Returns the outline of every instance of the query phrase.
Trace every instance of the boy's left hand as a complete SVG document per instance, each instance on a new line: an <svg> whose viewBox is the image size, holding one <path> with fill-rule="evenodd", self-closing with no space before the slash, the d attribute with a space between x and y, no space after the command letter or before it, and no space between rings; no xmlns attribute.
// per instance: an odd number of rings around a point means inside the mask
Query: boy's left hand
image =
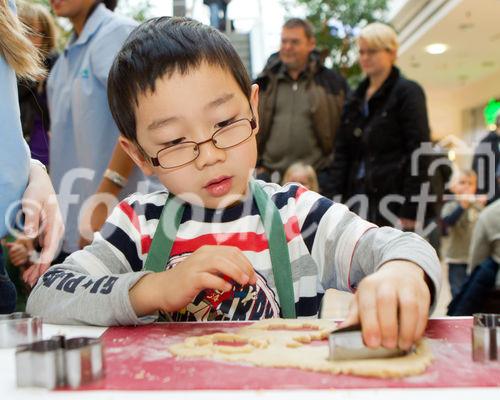
<svg viewBox="0 0 500 400"><path fill-rule="evenodd" d="M361 323L364 342L369 347L373 348L381 346L388 348L399 348L407 350L412 346L414 342L422 337L427 323L431 296L425 277L424 271L417 265L411 262L402 260L394 260L386 263L376 272L364 278L360 283L356 292L347 317L341 326L347 326Z"/></svg>

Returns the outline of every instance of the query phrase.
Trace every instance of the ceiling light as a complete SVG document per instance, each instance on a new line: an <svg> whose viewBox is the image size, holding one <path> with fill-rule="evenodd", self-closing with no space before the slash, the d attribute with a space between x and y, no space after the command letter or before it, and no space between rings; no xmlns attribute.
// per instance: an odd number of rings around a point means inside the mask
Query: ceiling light
<svg viewBox="0 0 500 400"><path fill-rule="evenodd" d="M452 162L454 162L456 159L456 153L454 149L450 149L448 152L448 159Z"/></svg>
<svg viewBox="0 0 500 400"><path fill-rule="evenodd" d="M425 47L426 52L433 55L437 55L442 54L448 50L448 45L441 43L433 43L435 44L431 44Z"/></svg>

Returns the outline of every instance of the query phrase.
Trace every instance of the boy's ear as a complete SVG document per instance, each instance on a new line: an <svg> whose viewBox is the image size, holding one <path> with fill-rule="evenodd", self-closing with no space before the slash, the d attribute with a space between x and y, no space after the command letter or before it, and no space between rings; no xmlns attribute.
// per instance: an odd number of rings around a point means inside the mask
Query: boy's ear
<svg viewBox="0 0 500 400"><path fill-rule="evenodd" d="M150 162L144 158L144 156L140 150L137 146L138 145L122 135L119 135L119 142L122 148L147 177L153 174L153 168Z"/></svg>
<svg viewBox="0 0 500 400"><path fill-rule="evenodd" d="M256 122L257 126L256 129L256 133L258 133L259 127L259 112L258 108L259 102L259 86L256 84L252 84L251 88L250 103Z"/></svg>

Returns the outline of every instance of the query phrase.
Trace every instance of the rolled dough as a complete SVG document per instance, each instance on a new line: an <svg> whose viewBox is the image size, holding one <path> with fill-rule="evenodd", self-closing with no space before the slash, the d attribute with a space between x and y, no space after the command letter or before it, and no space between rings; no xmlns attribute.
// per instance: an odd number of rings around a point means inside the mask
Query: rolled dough
<svg viewBox="0 0 500 400"><path fill-rule="evenodd" d="M394 378L416 375L423 373L432 360L432 355L426 341L422 340L417 344L414 352L401 357L378 359L343 361L328 361L328 334L337 327L334 322L325 320L314 320L308 321L298 320L270 319L260 321L245 327L234 333L215 333L210 335L189 337L183 342L175 344L169 347L169 351L177 357L194 358L199 357L225 361L241 362L263 367L292 368L337 374L348 374L373 377Z"/></svg>

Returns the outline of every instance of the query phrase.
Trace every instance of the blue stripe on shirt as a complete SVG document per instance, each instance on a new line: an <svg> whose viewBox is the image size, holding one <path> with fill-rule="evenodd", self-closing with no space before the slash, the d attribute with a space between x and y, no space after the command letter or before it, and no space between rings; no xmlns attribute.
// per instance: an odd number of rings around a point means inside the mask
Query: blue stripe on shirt
<svg viewBox="0 0 500 400"><path fill-rule="evenodd" d="M129 263L133 271L141 271L143 267L143 262L139 257L137 251L137 246L135 242L128 235L125 231L115 225L107 222L103 227L100 233L107 241L115 247L121 252L122 252Z"/></svg>
<svg viewBox="0 0 500 400"><path fill-rule="evenodd" d="M142 203L138 201L133 202L129 203L132 208L137 216L143 215L147 221L157 219L159 219L163 210L164 205L156 205L152 203Z"/></svg>
<svg viewBox="0 0 500 400"><path fill-rule="evenodd" d="M311 253L315 238L316 232L322 217L334 203L329 199L322 197L317 200L311 208L304 222L301 230L301 234L309 252Z"/></svg>
<svg viewBox="0 0 500 400"><path fill-rule="evenodd" d="M272 199L279 210L287 205L290 198L295 198L297 190L298 190L299 186L297 185L290 185L287 191L283 192L278 192L273 195Z"/></svg>

